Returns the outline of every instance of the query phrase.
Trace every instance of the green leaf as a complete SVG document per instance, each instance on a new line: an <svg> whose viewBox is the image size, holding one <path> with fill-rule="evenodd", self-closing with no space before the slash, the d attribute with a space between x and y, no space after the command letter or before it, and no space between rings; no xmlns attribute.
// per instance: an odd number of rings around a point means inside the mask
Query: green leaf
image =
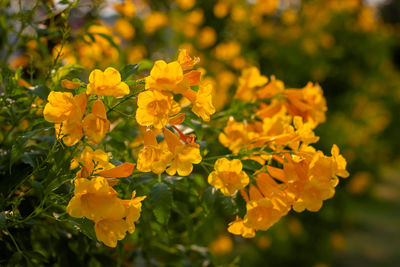
<svg viewBox="0 0 400 267"><path fill-rule="evenodd" d="M70 218L69 221L72 225L76 226L79 230L91 239L95 241L97 241L96 233L95 232L94 228L94 224L91 220L84 218Z"/></svg>
<svg viewBox="0 0 400 267"><path fill-rule="evenodd" d="M242 160L243 168L247 170L255 171L260 169L262 166L261 164L256 161L249 159L245 159L247 160Z"/></svg>
<svg viewBox="0 0 400 267"><path fill-rule="evenodd" d="M6 224L7 216L5 211L1 211L3 212L0 212L0 227L5 225Z"/></svg>
<svg viewBox="0 0 400 267"><path fill-rule="evenodd" d="M128 64L122 69L121 74L121 80L124 81L131 75L135 74L138 70L139 66L139 64Z"/></svg>
<svg viewBox="0 0 400 267"><path fill-rule="evenodd" d="M166 184L160 182L160 183L155 184L152 188L150 194L149 199L153 209L153 212L155 216L157 221L162 224L166 224L168 221L170 216L172 204L172 193L169 188Z"/></svg>
<svg viewBox="0 0 400 267"><path fill-rule="evenodd" d="M209 186L203 193L201 197L202 198L203 206L206 212L208 212L211 210L214 205L217 193L217 191L215 187L211 186Z"/></svg>
<svg viewBox="0 0 400 267"><path fill-rule="evenodd" d="M47 100L47 98L50 92L49 88L44 85L38 85L40 86L36 86L33 90L28 90L39 97L44 100Z"/></svg>

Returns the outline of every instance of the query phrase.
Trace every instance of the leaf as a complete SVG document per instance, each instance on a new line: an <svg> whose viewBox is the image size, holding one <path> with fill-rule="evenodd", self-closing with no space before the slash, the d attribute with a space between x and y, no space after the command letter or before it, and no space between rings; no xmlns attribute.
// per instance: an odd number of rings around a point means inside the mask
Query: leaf
<svg viewBox="0 0 400 267"><path fill-rule="evenodd" d="M7 216L5 211L1 211L3 212L0 212L0 227L5 225L6 224Z"/></svg>
<svg viewBox="0 0 400 267"><path fill-rule="evenodd" d="M128 64L122 69L121 74L121 80L124 81L131 75L135 74L138 70L139 68L139 64Z"/></svg>
<svg viewBox="0 0 400 267"><path fill-rule="evenodd" d="M247 160L242 160L243 168L249 170L254 171L259 170L262 166L261 164L256 161L249 159L245 159Z"/></svg>
<svg viewBox="0 0 400 267"><path fill-rule="evenodd" d="M222 199L222 204L225 210L230 214L235 215L233 214L238 214L239 210L235 201L233 198L234 197L226 196L222 195L222 193L220 194Z"/></svg>
<svg viewBox="0 0 400 267"><path fill-rule="evenodd" d="M150 194L149 199L153 209L153 212L155 216L157 221L162 224L166 224L168 221L170 216L172 204L172 193L169 188L166 184L160 182L160 183L155 184L152 188Z"/></svg>
<svg viewBox="0 0 400 267"><path fill-rule="evenodd" d="M215 187L211 186L209 186L203 193L201 197L203 204L204 209L208 212L211 210L214 205L216 197L216 193L217 191Z"/></svg>
<svg viewBox="0 0 400 267"><path fill-rule="evenodd" d="M39 85L33 88L35 89L32 90L28 90L39 97L44 100L47 100L47 98L50 92L49 88L44 85Z"/></svg>
<svg viewBox="0 0 400 267"><path fill-rule="evenodd" d="M94 224L91 220L84 218L70 218L69 221L72 225L76 226L79 230L91 239L95 241L97 241L96 233L95 232L94 228Z"/></svg>

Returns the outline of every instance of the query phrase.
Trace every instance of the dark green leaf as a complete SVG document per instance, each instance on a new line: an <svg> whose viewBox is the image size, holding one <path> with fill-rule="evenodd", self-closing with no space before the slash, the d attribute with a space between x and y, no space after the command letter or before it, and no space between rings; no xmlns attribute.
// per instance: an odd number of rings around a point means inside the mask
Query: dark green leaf
<svg viewBox="0 0 400 267"><path fill-rule="evenodd" d="M33 90L30 90L31 92L39 97L44 100L47 100L47 98L50 92L49 88L48 88L44 85L38 85L40 86L36 86Z"/></svg>
<svg viewBox="0 0 400 267"><path fill-rule="evenodd" d="M139 65L140 64L128 64L122 69L121 73L121 77L122 81L126 80L129 76L134 74L138 71Z"/></svg>
<svg viewBox="0 0 400 267"><path fill-rule="evenodd" d="M170 216L172 204L172 193L167 185L163 183L157 183L152 187L149 198L150 202L152 206L154 215L155 215L156 219L159 223L164 224L168 222Z"/></svg>
<svg viewBox="0 0 400 267"><path fill-rule="evenodd" d="M71 218L70 217L69 222L74 225L83 233L91 239L95 241L97 241L97 240L94 228L94 224L92 221L85 218Z"/></svg>

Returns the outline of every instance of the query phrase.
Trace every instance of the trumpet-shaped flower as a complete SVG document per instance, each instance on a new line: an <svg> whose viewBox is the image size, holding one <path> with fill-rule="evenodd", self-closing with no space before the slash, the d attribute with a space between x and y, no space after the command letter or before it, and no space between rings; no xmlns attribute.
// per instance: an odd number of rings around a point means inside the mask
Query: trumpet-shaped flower
<svg viewBox="0 0 400 267"><path fill-rule="evenodd" d="M244 101L252 101L254 100L256 95L255 94L254 89L261 86L265 85L268 81L267 77L260 74L259 70L255 67L250 67L252 68L245 69L242 71L242 75L239 79L239 85L235 95L235 97L240 99Z"/></svg>
<svg viewBox="0 0 400 267"><path fill-rule="evenodd" d="M169 175L175 175L176 171L180 176L188 176L192 172L193 168L193 164L197 164L200 163L202 159L199 148L197 144L184 144L180 141L179 137L167 129L164 129L164 136L167 143L169 149L173 155L173 159L170 166L166 171Z"/></svg>
<svg viewBox="0 0 400 267"><path fill-rule="evenodd" d="M115 248L118 240L122 240L126 236L126 232L128 229L128 225L126 221L122 219L104 219L95 223L95 231L97 239L105 244L106 246Z"/></svg>
<svg viewBox="0 0 400 267"><path fill-rule="evenodd" d="M138 123L143 126L153 126L156 128L160 129L167 125L169 117L177 114L180 110L180 106L173 100L173 96L169 93L165 92L161 92L156 90L149 90L139 94L138 99L138 108L136 114L136 119Z"/></svg>
<svg viewBox="0 0 400 267"><path fill-rule="evenodd" d="M212 103L213 86L210 83L205 85L201 83L200 83L199 87L199 91L197 93L193 90L189 89L182 94L191 101L193 105L192 110L196 115L200 117L205 121L209 121L210 119L210 115L215 113L215 109Z"/></svg>
<svg viewBox="0 0 400 267"><path fill-rule="evenodd" d="M87 98L86 94L82 93L74 97L74 102L78 105L79 109L75 114L75 116L60 123L56 123L55 126L56 137L63 140L63 143L67 146L71 146L77 143L83 136L82 118L86 108Z"/></svg>
<svg viewBox="0 0 400 267"><path fill-rule="evenodd" d="M48 102L45 107L43 113L45 120L54 123L60 123L66 120L75 118L76 116L80 116L81 111L80 108L76 102L72 93L66 92L59 92L51 91L48 97Z"/></svg>
<svg viewBox="0 0 400 267"><path fill-rule="evenodd" d="M92 112L85 117L83 121L83 128L85 135L89 137L89 142L93 144L99 144L108 132L110 128L110 122L107 118L106 110L102 101L97 99L92 106Z"/></svg>
<svg viewBox="0 0 400 267"><path fill-rule="evenodd" d="M208 182L212 185L218 189L220 189L223 194L227 196L230 196L234 194L239 190L243 188L248 185L249 181L249 177L242 169L242 164L240 160L234 159L231 161L225 158L219 158L216 162L214 167L216 171L211 172L208 178Z"/></svg>
<svg viewBox="0 0 400 267"><path fill-rule="evenodd" d="M138 156L137 165L137 169L143 172L148 172L152 171L154 173L159 174L165 171L166 168L172 159L173 155L168 149L161 144L158 144L156 138L154 131L149 130L144 133L144 147L140 151Z"/></svg>
<svg viewBox="0 0 400 267"><path fill-rule="evenodd" d="M145 89L150 89L162 91L170 91L176 94L182 93L186 91L190 86L188 80L184 79L183 72L181 65L176 61L167 64L164 60L156 61L150 73L150 76L146 77L145 83Z"/></svg>
<svg viewBox="0 0 400 267"><path fill-rule="evenodd" d="M184 72L185 71L193 69L194 66L199 63L200 59L201 58L197 57L191 58L186 49L180 49L179 52L178 56L178 60L177 60L181 66Z"/></svg>
<svg viewBox="0 0 400 267"><path fill-rule="evenodd" d="M123 217L126 211L124 206L117 197L117 193L109 184L105 178L101 177L96 177L90 180L85 178L79 178L75 180L74 196L70 201L67 207L67 212L73 217L82 218L80 217L85 217L96 222L105 219L119 219Z"/></svg>
<svg viewBox="0 0 400 267"><path fill-rule="evenodd" d="M125 217L126 215L126 221L128 228L128 232L132 234L135 230L135 225L134 223L139 220L142 205L140 201L143 201L146 197L147 196L135 197L136 193L136 191L132 191L132 196L130 200L122 200L122 202L125 207L126 212Z"/></svg>
<svg viewBox="0 0 400 267"><path fill-rule="evenodd" d="M123 96L129 94L129 88L127 84L121 81L121 77L120 73L116 69L109 67L103 72L98 69L92 71L89 77L89 84L87 85L87 89L86 94L94 94L102 96L109 96L118 97Z"/></svg>

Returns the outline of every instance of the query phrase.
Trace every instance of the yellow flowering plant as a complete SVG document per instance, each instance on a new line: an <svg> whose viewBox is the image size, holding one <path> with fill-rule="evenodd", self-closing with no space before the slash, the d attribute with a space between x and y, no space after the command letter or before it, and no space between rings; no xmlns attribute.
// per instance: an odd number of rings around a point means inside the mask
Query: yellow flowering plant
<svg viewBox="0 0 400 267"><path fill-rule="evenodd" d="M0 31L10 34L3 43L0 76L0 175L0 237L1 265L78 265L241 266L280 265L325 266L331 261L324 256L347 258L338 252L346 247L345 227L354 226L352 211L369 205L353 202L352 193L368 203L377 174L389 167L378 163L395 157L386 141L371 142L376 136L393 133L393 111L398 98L393 89L400 84L398 73L389 57L394 28L386 27L377 17L377 11L360 1L331 0L327 1L231 0L206 1L184 0L157 1L127 0L113 2L68 0L64 1L32 1L27 7L7 1L1 4L7 12L0 14ZM383 91L392 93L390 101ZM357 173L351 180L349 170Z"/></svg>

